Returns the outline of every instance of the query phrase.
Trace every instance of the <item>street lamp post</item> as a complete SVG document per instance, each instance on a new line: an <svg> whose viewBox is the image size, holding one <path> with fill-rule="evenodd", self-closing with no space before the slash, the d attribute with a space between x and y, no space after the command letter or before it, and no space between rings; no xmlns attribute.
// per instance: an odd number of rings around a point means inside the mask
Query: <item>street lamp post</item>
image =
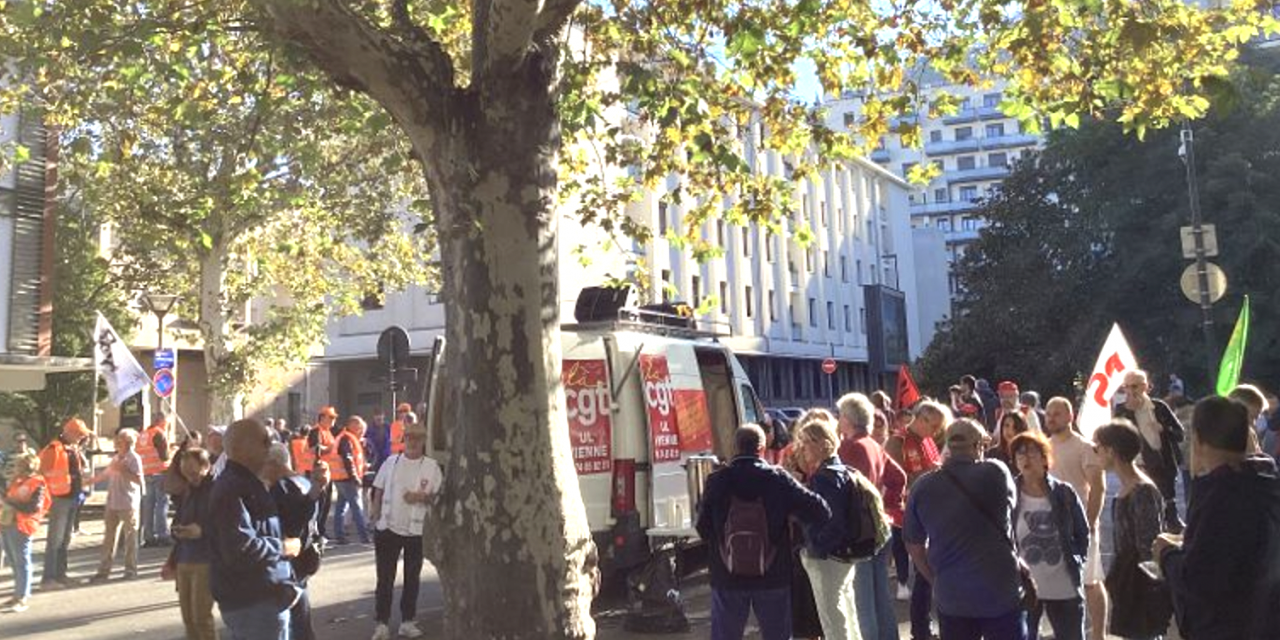
<svg viewBox="0 0 1280 640"><path fill-rule="evenodd" d="M1210 293L1208 267L1205 243L1205 234L1199 198L1194 149L1194 136L1188 120L1184 121L1180 136L1181 142L1179 154L1185 166L1190 204L1192 233L1193 233L1199 304L1202 314L1202 327L1206 351L1206 370L1209 387L1212 389L1214 382L1215 359L1213 345L1213 322L1211 310L1212 304Z"/></svg>
<svg viewBox="0 0 1280 640"><path fill-rule="evenodd" d="M157 319L157 345L154 353L159 353L164 347L164 320L176 303L178 296L173 294L155 293L145 293L141 299L144 305ZM159 399L159 409L162 415L166 415L163 399Z"/></svg>

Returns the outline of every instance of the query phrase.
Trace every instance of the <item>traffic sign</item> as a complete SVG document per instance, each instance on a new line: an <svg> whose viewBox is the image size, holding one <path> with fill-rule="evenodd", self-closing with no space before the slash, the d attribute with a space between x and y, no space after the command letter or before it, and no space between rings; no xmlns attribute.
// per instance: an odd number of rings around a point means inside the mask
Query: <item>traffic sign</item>
<svg viewBox="0 0 1280 640"><path fill-rule="evenodd" d="M1225 272L1214 263L1206 263L1209 294L1208 298L1210 303L1214 303L1221 299L1225 293L1227 286L1227 278ZM1194 303L1200 304L1200 295L1199 276L1195 263L1187 267L1182 274L1180 281L1181 289L1185 296Z"/></svg>
<svg viewBox="0 0 1280 640"><path fill-rule="evenodd" d="M822 363L822 370L825 374L830 375L834 374L837 369L837 364L834 358L825 358Z"/></svg>
<svg viewBox="0 0 1280 640"><path fill-rule="evenodd" d="M380 334L377 344L377 352L378 358L383 367L390 369L402 367L409 362L411 348L409 336L406 330L398 326L391 326Z"/></svg>
<svg viewBox="0 0 1280 640"><path fill-rule="evenodd" d="M163 369L176 369L176 350L173 348L162 348L155 350L153 358L153 367L156 371Z"/></svg>
<svg viewBox="0 0 1280 640"><path fill-rule="evenodd" d="M1218 249L1215 224L1202 224L1202 243L1205 257L1217 257ZM1194 226L1181 226L1180 232L1182 251L1185 259L1196 259Z"/></svg>
<svg viewBox="0 0 1280 640"><path fill-rule="evenodd" d="M176 387L176 379L172 369L163 368L156 371L153 377L153 382L156 393L159 398L166 398L172 395Z"/></svg>

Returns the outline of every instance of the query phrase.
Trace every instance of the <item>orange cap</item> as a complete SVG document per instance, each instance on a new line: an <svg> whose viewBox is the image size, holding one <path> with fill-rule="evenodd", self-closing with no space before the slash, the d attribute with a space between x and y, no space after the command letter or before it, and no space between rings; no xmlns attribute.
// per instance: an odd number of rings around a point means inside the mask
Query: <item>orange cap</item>
<svg viewBox="0 0 1280 640"><path fill-rule="evenodd" d="M400 403L397 408L397 412L412 412L412 406L408 403Z"/></svg>
<svg viewBox="0 0 1280 640"><path fill-rule="evenodd" d="M63 426L63 431L69 435L81 437L90 435L89 430L82 419L78 417L72 417L65 422Z"/></svg>
<svg viewBox="0 0 1280 640"><path fill-rule="evenodd" d="M335 418L339 416L336 410L333 406L325 406L320 409L319 414L321 416L326 416Z"/></svg>

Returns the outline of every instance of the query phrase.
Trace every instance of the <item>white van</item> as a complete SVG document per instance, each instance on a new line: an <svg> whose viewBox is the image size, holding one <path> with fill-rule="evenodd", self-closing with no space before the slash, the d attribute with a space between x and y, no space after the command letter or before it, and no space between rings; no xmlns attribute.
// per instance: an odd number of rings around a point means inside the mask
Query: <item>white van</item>
<svg viewBox="0 0 1280 640"><path fill-rule="evenodd" d="M583 501L605 575L635 567L649 560L652 550L666 543L698 544L694 523L696 514L685 464L690 458L712 455L723 461L733 457L733 433L743 422L761 422L762 408L743 367L728 348L717 341L712 333L688 328L686 319L641 309L620 309L616 320L562 326L563 372L567 418ZM434 452L443 456L439 404L435 399L444 341L437 339L432 371L427 378L427 418Z"/></svg>

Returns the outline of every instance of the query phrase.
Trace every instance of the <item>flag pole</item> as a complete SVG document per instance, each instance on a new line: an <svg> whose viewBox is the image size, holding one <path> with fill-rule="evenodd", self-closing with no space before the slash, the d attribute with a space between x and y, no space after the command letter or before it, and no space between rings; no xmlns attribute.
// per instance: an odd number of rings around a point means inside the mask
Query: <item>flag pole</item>
<svg viewBox="0 0 1280 640"><path fill-rule="evenodd" d="M95 447L99 434L99 392L98 390L100 379L99 357L97 352L98 346L97 340L98 336L98 332L95 326L92 344L94 371L92 383L92 402L91 409L92 415L91 419L93 436L95 440ZM99 311L97 316L102 317Z"/></svg>

